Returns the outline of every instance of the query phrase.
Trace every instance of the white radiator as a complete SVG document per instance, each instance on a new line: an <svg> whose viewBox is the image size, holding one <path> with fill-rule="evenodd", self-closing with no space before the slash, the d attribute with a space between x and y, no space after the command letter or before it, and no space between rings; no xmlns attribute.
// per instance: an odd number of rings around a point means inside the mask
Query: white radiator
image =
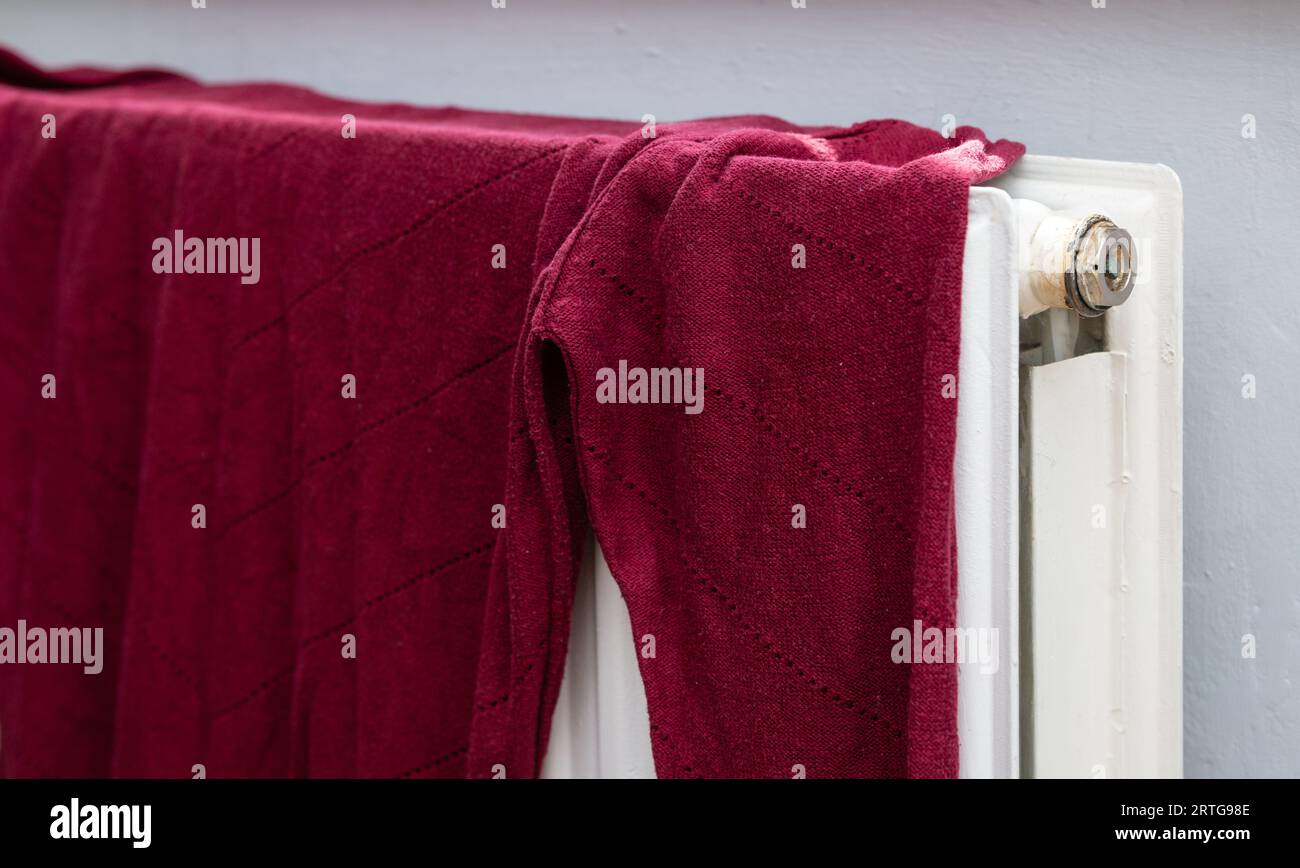
<svg viewBox="0 0 1300 868"><path fill-rule="evenodd" d="M1165 166L1027 156L990 186L971 189L963 278L962 339L955 474L959 567L958 627L997 631L997 667L959 663L958 723L963 777L1177 777L1182 773L1181 427L1182 200L1177 177ZM617 584L593 540L579 580L568 661L542 772L543 777L654 777L649 724L630 621Z"/></svg>

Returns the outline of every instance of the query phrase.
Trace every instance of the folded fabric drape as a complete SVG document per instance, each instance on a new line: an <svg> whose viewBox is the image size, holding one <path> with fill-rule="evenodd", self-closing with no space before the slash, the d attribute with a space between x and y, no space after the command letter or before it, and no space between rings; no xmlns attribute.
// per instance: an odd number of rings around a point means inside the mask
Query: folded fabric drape
<svg viewBox="0 0 1300 868"><path fill-rule="evenodd" d="M0 664L0 771L9 776L534 776L539 770L563 669L575 572L592 527L630 607L659 776L953 776L957 769L955 666L892 662L893 630L953 624L956 594L952 501L960 290L968 186L1002 172L1024 149L963 126L950 138L897 120L808 129L765 116L638 124L347 102L280 85L206 86L166 72L43 71L0 53L0 390L8 419L0 428L0 627L103 628L102 669L29 659Z"/></svg>

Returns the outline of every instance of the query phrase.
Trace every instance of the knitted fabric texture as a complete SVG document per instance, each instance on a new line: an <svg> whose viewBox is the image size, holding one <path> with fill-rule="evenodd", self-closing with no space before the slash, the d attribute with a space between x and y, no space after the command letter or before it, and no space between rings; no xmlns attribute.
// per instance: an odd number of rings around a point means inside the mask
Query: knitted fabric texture
<svg viewBox="0 0 1300 868"><path fill-rule="evenodd" d="M637 124L352 103L281 85L205 86L166 72L43 71L0 51L0 399L10 411L0 434L0 626L103 627L103 672L56 664L0 665L0 772L8 776L192 776L358 776L535 776L539 771L563 671L575 575L592 529L628 603L645 688L659 776L789 777L797 764L811 776L953 776L957 770L955 666L892 663L895 628L954 625L956 592L952 470L957 402L945 388L957 374L961 276L968 186L1004 171L1024 149L961 127L952 139L899 121L873 121L845 129L800 127L764 116L642 127ZM187 238L259 239L259 275L155 270L155 244L180 232ZM695 413L688 387L649 404L628 389L605 401L597 391L619 367L703 381Z"/></svg>

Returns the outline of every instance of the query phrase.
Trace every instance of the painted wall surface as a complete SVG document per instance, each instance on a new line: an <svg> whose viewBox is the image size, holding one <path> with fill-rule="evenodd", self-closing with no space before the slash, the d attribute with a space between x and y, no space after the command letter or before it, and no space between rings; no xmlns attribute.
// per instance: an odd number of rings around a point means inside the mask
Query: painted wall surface
<svg viewBox="0 0 1300 868"><path fill-rule="evenodd" d="M811 1L798 10L787 0L597 2L590 0L508 0L506 9L493 9L490 1L209 0L201 11L186 0L0 0L0 40L44 64L165 65L211 80L264 79L303 83L345 97L575 115L667 119L763 112L812 125L891 116L938 128L947 113L996 137L1019 138L1035 153L1169 164L1181 175L1186 206L1185 327L1185 772L1190 776L1300 776L1300 297L1295 269L1300 243L1300 4L1286 0L1119 0L1013 0ZM1243 634L1256 637L1257 658L1243 658ZM1256 138L1242 136L1246 114L1255 116ZM1243 396L1246 375L1254 378L1256 397Z"/></svg>

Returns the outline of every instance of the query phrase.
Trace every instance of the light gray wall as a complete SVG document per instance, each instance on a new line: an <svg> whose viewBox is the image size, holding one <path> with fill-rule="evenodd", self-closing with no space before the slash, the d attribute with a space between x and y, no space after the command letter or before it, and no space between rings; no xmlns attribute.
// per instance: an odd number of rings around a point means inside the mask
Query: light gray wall
<svg viewBox="0 0 1300 868"><path fill-rule="evenodd" d="M1283 0L1110 0L1099 10L1088 0L920 0L880 3L816 0L795 11L787 0L622 3L569 0L508 0L507 10L493 10L488 0L445 2L207 0L207 10L191 10L189 0L1 0L0 40L44 64L162 64L208 79L266 79L305 83L342 96L586 116L676 118L762 112L813 125L892 116L937 128L944 114L1028 144L1030 152L1168 164L1182 176L1186 206L1185 327L1185 765L1188 776L1300 776L1300 449L1296 449L1300 422L1300 291L1294 267L1300 229L1300 4ZM1258 660L1243 660L1239 650L1245 632L1258 637ZM1241 379L1248 372L1258 380L1258 398L1243 399ZM1242 138L1242 116L1257 117L1258 138Z"/></svg>

